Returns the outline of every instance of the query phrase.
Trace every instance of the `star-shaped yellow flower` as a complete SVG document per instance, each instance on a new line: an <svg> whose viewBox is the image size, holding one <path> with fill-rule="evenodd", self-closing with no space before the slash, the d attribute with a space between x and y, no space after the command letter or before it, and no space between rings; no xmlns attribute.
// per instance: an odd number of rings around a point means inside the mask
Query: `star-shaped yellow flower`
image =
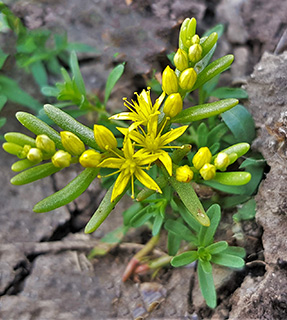
<svg viewBox="0 0 287 320"><path fill-rule="evenodd" d="M102 161L98 166L99 167L118 169L114 174L119 173L114 186L111 198L111 202L124 192L125 188L131 179L132 193L132 198L134 198L134 177L139 180L142 184L148 188L156 191L162 193L161 189L157 184L144 170L149 168L150 164L158 158L154 155L145 156L141 156L138 152L134 153L134 147L129 137L127 135L124 140L123 151L123 156L116 154L115 153L115 157L110 157ZM148 167L142 167L147 165Z"/></svg>
<svg viewBox="0 0 287 320"><path fill-rule="evenodd" d="M162 135L164 124L158 132L158 112L151 116L147 124L147 134L141 127L130 132L129 130L124 128L116 128L126 136L128 134L129 138L135 141L137 146L142 147L137 153L140 156L144 158L153 155L157 157L163 164L171 177L172 174L172 162L171 158L168 153L162 149L169 148L180 148L177 146L166 146L171 142L175 140L179 137L184 133L188 126L184 126L174 129L172 129L166 133Z"/></svg>
<svg viewBox="0 0 287 320"><path fill-rule="evenodd" d="M123 112L112 116L108 119L121 120L129 120L133 121L133 123L128 130L131 131L140 125L146 126L150 118L150 116L157 112L165 97L165 93L162 93L160 97L156 101L153 106L150 95L150 88L147 90L143 90L139 96L136 92L137 98L137 102L133 100L130 103L125 97L124 100L125 100L124 104L131 112Z"/></svg>

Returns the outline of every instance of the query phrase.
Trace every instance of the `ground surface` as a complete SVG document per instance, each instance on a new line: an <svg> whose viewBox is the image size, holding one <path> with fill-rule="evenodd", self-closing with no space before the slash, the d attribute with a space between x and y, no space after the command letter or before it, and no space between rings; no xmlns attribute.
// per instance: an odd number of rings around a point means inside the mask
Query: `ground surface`
<svg viewBox="0 0 287 320"><path fill-rule="evenodd" d="M231 52L235 55L235 61L230 71L224 75L223 81L246 87L250 99L244 103L253 115L258 129L258 135L252 147L263 154L270 168L258 191L256 221L242 224L243 242L248 252L246 269L237 273L221 268L215 269L215 280L218 296L218 307L214 310L207 309L200 295L193 268L169 269L152 282L149 277L136 284L132 280L122 284L121 277L127 262L149 236L146 230L135 232L125 240L139 245L123 244L106 256L89 261L85 256L104 234L120 225L122 221L121 213L131 200L127 199L120 203L100 229L92 235L83 235L83 228L105 193L97 182L93 183L85 194L69 206L44 214L36 214L31 211L34 204L61 187L75 176L77 172L65 171L51 178L23 187L10 186L12 157L1 151L0 164L1 188L0 199L0 318L6 320L50 320L132 319L136 318L163 319L287 319L287 300L286 289L287 283L286 152L287 100L287 57L286 46L287 2L283 0L270 1L242 0L202 1L135 1L114 0L110 1L88 1L6 1L29 28L47 27L53 30L67 30L70 41L79 41L95 46L99 52L80 56L82 70L88 88L102 95L106 77L113 64L127 60L125 74L114 90L109 108L115 110L123 109L121 96L131 97L132 93L145 87L145 80L150 77L154 69L161 72L167 61L166 54L176 49L178 28L185 17L197 17L199 34L217 23L224 23L227 31L220 40L217 52L218 57ZM13 66L4 71L9 75L17 78L23 88L44 102L28 75L19 75ZM21 127L14 118L14 113L23 107L9 104L2 112L9 119L2 131L22 131ZM8 35L1 35L1 41L11 46ZM160 303L159 307L153 310L153 305Z"/></svg>

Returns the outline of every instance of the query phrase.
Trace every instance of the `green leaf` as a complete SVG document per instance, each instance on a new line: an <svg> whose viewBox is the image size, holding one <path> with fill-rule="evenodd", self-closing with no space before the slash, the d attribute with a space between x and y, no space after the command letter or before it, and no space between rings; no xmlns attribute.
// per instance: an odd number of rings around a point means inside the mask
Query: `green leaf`
<svg viewBox="0 0 287 320"><path fill-rule="evenodd" d="M54 106L47 104L44 107L45 112L51 120L52 120L60 127L64 130L70 131L71 132L78 136L84 143L94 149L99 150L94 138L94 131L79 122L65 112Z"/></svg>
<svg viewBox="0 0 287 320"><path fill-rule="evenodd" d="M24 134L17 132L9 132L4 135L5 140L8 142L14 143L19 145L23 147L26 145L30 145L32 147L36 147L36 140Z"/></svg>
<svg viewBox="0 0 287 320"><path fill-rule="evenodd" d="M207 146L211 146L215 143L221 140L222 137L227 133L228 129L228 127L223 123L221 123L219 124L211 130L210 131L207 136Z"/></svg>
<svg viewBox="0 0 287 320"><path fill-rule="evenodd" d="M17 161L11 166L11 170L15 172L19 172L27 169L31 167L35 166L35 163L32 162L27 159L24 159Z"/></svg>
<svg viewBox="0 0 287 320"><path fill-rule="evenodd" d="M235 256L242 258L244 258L246 256L246 252L244 248L240 247L230 246L228 246L226 250L223 252L222 253Z"/></svg>
<svg viewBox="0 0 287 320"><path fill-rule="evenodd" d="M205 123L203 122L198 126L197 131L198 139L198 143L197 147L199 148L201 147L205 147L207 143L208 131L209 131Z"/></svg>
<svg viewBox="0 0 287 320"><path fill-rule="evenodd" d="M202 44L201 42L202 52L202 56L204 57L213 47L217 42L218 38L218 34L216 32L212 32Z"/></svg>
<svg viewBox="0 0 287 320"><path fill-rule="evenodd" d="M110 73L107 80L106 84L105 93L104 104L106 104L110 96L111 92L115 85L122 75L124 71L124 63L115 67Z"/></svg>
<svg viewBox="0 0 287 320"><path fill-rule="evenodd" d="M232 255L224 253L217 253L219 254L212 255L211 261L216 264L232 268L240 268L244 267L245 263L243 259L237 256Z"/></svg>
<svg viewBox="0 0 287 320"><path fill-rule="evenodd" d="M238 88L221 87L214 90L210 93L211 96L216 97L220 99L232 98L241 99L246 99L248 98L248 94L247 93L244 89Z"/></svg>
<svg viewBox="0 0 287 320"><path fill-rule="evenodd" d="M81 93L82 95L86 96L86 91L84 81L81 74L78 62L77 56L75 51L72 51L71 54L70 59L70 63L75 82L77 87Z"/></svg>
<svg viewBox="0 0 287 320"><path fill-rule="evenodd" d="M135 202L127 209L123 212L124 225L128 226L129 225L131 220L135 215L137 213L142 209L142 207L141 203L137 202Z"/></svg>
<svg viewBox="0 0 287 320"><path fill-rule="evenodd" d="M17 83L13 80L7 77L1 75L0 78L0 88L2 93L5 93L6 98L12 102L20 104L29 108L32 110L37 111L41 108L41 104L20 88Z"/></svg>
<svg viewBox="0 0 287 320"><path fill-rule="evenodd" d="M63 188L55 193L40 201L34 206L33 211L38 213L50 211L65 205L71 202L81 195L89 186L96 177L99 171L99 168L86 168L75 178Z"/></svg>
<svg viewBox="0 0 287 320"><path fill-rule="evenodd" d="M196 81L193 88L192 87L192 91L200 87L205 83L217 75L221 73L227 69L232 63L234 59L234 55L227 55L225 56L220 58L214 61L207 66L203 71L199 73Z"/></svg>
<svg viewBox="0 0 287 320"><path fill-rule="evenodd" d="M250 199L250 200L243 204L241 208L238 209L237 213L233 215L233 217L234 221L238 222L244 220L249 220L255 218L256 212L256 202L254 199Z"/></svg>
<svg viewBox="0 0 287 320"><path fill-rule="evenodd" d="M123 196L127 190L128 186L127 187L124 192L120 195L112 202L111 201L111 197L114 185L112 185L106 194L95 213L94 213L92 217L87 224L85 228L85 233L91 233L97 230L98 228L108 216Z"/></svg>
<svg viewBox="0 0 287 320"><path fill-rule="evenodd" d="M5 105L7 101L7 97L4 95L0 95L0 112L4 106Z"/></svg>
<svg viewBox="0 0 287 320"><path fill-rule="evenodd" d="M54 87L49 86L45 86L41 88L41 91L43 95L47 96L51 96L56 97L58 96L60 92L59 89L58 89Z"/></svg>
<svg viewBox="0 0 287 320"><path fill-rule="evenodd" d="M212 273L205 273L202 267L201 261L198 262L197 270L199 285L203 296L207 304L210 308L215 308L217 303L216 291L215 288Z"/></svg>
<svg viewBox="0 0 287 320"><path fill-rule="evenodd" d="M82 52L87 52L100 53L99 50L89 45L84 43L80 43L76 42L77 43L69 42L68 42L67 46L67 50L71 51Z"/></svg>
<svg viewBox="0 0 287 320"><path fill-rule="evenodd" d="M203 37L204 37L208 36L214 32L216 32L218 34L218 38L220 38L222 35L224 31L224 25L222 24L218 24L216 25L205 32L202 36Z"/></svg>
<svg viewBox="0 0 287 320"><path fill-rule="evenodd" d="M172 256L176 255L180 247L182 239L176 235L171 232L168 232L168 237L167 241L168 253L171 257Z"/></svg>
<svg viewBox="0 0 287 320"><path fill-rule="evenodd" d="M57 148L60 149L64 149L61 140L60 134L44 122L36 117L28 113L24 112L16 112L16 117L21 124L36 135L45 134L51 139L55 142Z"/></svg>
<svg viewBox="0 0 287 320"><path fill-rule="evenodd" d="M251 179L251 175L249 172L245 172L242 171L238 172L217 172L215 177L212 180L225 185L234 186L238 186L247 184Z"/></svg>
<svg viewBox="0 0 287 320"><path fill-rule="evenodd" d="M171 176L170 178L170 182L172 186L178 194L181 200L185 206L188 210L199 223L205 226L209 226L210 222L208 217L205 212L203 207L191 184L180 182L175 179L175 177Z"/></svg>
<svg viewBox="0 0 287 320"><path fill-rule="evenodd" d="M221 217L221 212L220 207L218 204L214 204L208 209L206 213L210 219L210 226L208 227L202 226L199 235L199 242L200 246L205 247L209 245L213 242L213 238L220 221Z"/></svg>
<svg viewBox="0 0 287 320"><path fill-rule="evenodd" d="M147 222L154 214L153 210L152 212L148 211L149 207L145 207L142 209L134 215L134 216L130 221L130 225L135 228L137 228L141 226Z"/></svg>
<svg viewBox="0 0 287 320"><path fill-rule="evenodd" d="M212 267L210 262L209 261L201 260L200 263L203 271L207 274L212 274Z"/></svg>
<svg viewBox="0 0 287 320"><path fill-rule="evenodd" d="M157 213L155 217L154 224L153 222L152 235L154 236L156 235L160 232L164 219L160 213Z"/></svg>
<svg viewBox="0 0 287 320"><path fill-rule="evenodd" d="M189 123L195 121L201 120L207 118L217 115L218 115L234 107L238 104L238 100L236 99L226 99L224 100L218 101L210 103L200 105L188 108L182 111L175 117L171 120L175 123Z"/></svg>
<svg viewBox="0 0 287 320"><path fill-rule="evenodd" d="M184 266L193 262L197 260L198 259L198 255L197 251L188 251L173 257L172 261L171 259L171 264L173 267L177 267Z"/></svg>
<svg viewBox="0 0 287 320"><path fill-rule="evenodd" d="M113 244L120 243L125 235L129 229L129 227L127 226L122 226L112 231L107 233L101 240L101 242L110 243L108 244Z"/></svg>
<svg viewBox="0 0 287 320"><path fill-rule="evenodd" d="M256 135L255 126L254 121L251 114L249 112L245 107L241 105L238 105L232 109L225 112L221 115L222 118L225 123L229 128L234 135L238 142L246 142L251 143L254 139Z"/></svg>
<svg viewBox="0 0 287 320"><path fill-rule="evenodd" d="M0 69L2 68L5 62L9 55L5 53L4 53L2 49L0 49ZM0 29L1 27L2 21L0 21Z"/></svg>
<svg viewBox="0 0 287 320"><path fill-rule="evenodd" d="M197 241L197 239L193 233L183 224L178 221L177 221L169 219L165 222L164 228L165 227L166 230L170 232L184 240L188 242L192 242Z"/></svg>
<svg viewBox="0 0 287 320"><path fill-rule="evenodd" d="M10 182L14 185L22 185L27 184L46 177L51 175L61 170L61 168L59 168L55 167L52 163L45 163L31 168L24 171L13 177Z"/></svg>
<svg viewBox="0 0 287 320"><path fill-rule="evenodd" d="M207 247L206 248L206 249L209 253L213 255L214 254L220 253L221 252L228 248L228 243L225 241L220 241L215 243L214 243L210 245Z"/></svg>
<svg viewBox="0 0 287 320"><path fill-rule="evenodd" d="M31 67L31 71L36 82L40 88L47 85L48 83L48 78L46 70L43 63L44 62L38 61L31 64L30 69Z"/></svg>

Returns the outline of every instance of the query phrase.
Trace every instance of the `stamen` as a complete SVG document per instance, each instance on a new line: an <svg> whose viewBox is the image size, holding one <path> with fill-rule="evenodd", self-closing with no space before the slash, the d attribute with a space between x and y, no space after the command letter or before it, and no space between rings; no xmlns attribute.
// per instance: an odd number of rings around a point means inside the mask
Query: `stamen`
<svg viewBox="0 0 287 320"><path fill-rule="evenodd" d="M97 176L99 179L104 178L111 176L120 172L121 170L120 169L118 170L117 171L104 176L99 175Z"/></svg>

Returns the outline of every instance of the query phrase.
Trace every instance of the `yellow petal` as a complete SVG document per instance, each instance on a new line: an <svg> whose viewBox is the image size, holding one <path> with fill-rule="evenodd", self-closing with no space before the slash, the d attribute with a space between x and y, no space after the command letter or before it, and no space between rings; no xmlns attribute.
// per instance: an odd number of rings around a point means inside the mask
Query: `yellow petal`
<svg viewBox="0 0 287 320"><path fill-rule="evenodd" d="M160 188L154 180L145 172L140 168L137 168L135 172L135 175L138 180L145 186L150 189L155 190L160 193L162 193L161 189Z"/></svg>
<svg viewBox="0 0 287 320"><path fill-rule="evenodd" d="M124 159L116 158L108 158L104 160L97 166L99 167L119 169L125 161Z"/></svg>
<svg viewBox="0 0 287 320"><path fill-rule="evenodd" d="M164 151L163 150L160 154L159 159L163 164L168 172L171 177L172 175L172 161L168 153Z"/></svg>
<svg viewBox="0 0 287 320"><path fill-rule="evenodd" d="M160 137L160 145L165 145L175 140L179 137L184 133L188 126L183 126L178 128L177 128L170 131L166 133Z"/></svg>
<svg viewBox="0 0 287 320"><path fill-rule="evenodd" d="M122 171L117 178L113 188L112 196L111 197L111 202L124 192L125 189L130 179L130 174L125 174L125 171Z"/></svg>

